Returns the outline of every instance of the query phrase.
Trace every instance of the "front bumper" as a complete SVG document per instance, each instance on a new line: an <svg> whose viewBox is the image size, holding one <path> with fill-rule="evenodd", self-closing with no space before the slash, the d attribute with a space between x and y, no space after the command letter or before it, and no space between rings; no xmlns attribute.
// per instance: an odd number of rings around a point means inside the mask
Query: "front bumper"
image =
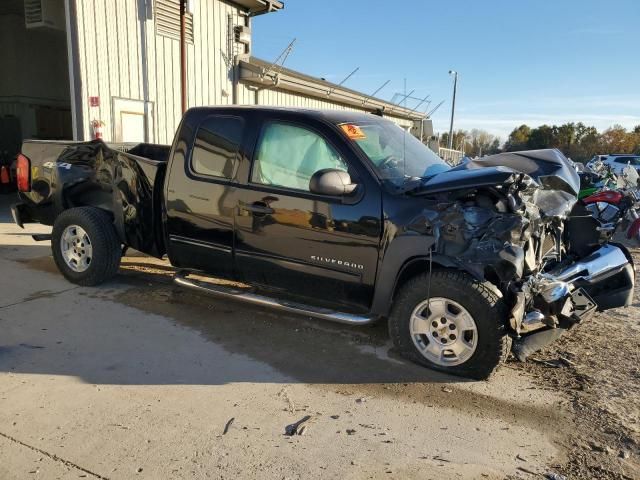
<svg viewBox="0 0 640 480"><path fill-rule="evenodd" d="M512 312L511 326L517 335L524 334L546 328L569 328L574 324L586 319L595 312L629 305L633 299L635 272L630 254L623 245L605 244L584 258L567 266L531 277L516 294L516 302Z"/></svg>
<svg viewBox="0 0 640 480"><path fill-rule="evenodd" d="M529 295L534 290L534 298L525 299L525 292L519 292L521 306L525 301L527 305L534 304L537 308L524 314L521 321L515 326L518 336L513 343L513 353L521 361L526 361L528 356L555 341L566 331L574 325L588 318L595 312L629 305L633 298L635 278L635 271L631 257L625 246L614 244L605 244L587 257L560 270L543 274L529 283ZM512 312L512 323L514 317L518 304Z"/></svg>

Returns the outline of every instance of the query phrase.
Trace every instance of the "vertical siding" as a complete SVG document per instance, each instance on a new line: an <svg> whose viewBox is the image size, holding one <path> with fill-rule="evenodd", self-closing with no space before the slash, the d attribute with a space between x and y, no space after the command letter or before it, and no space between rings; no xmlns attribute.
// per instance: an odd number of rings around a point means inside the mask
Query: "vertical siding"
<svg viewBox="0 0 640 480"><path fill-rule="evenodd" d="M179 67L180 57L178 40L155 34L154 19L147 19L142 26L139 18L144 18L144 0L75 0L79 35L80 83L83 115L86 124L81 128L84 138L90 138L90 121L96 118L105 122L104 137L110 141L114 130L112 103L114 97L148 101L153 104L153 141L170 143L181 116L180 83ZM241 22L238 9L220 0L199 0L194 13L194 43L188 45L188 106L232 104L232 82L228 66L223 59L223 52L231 58L234 52L228 52L228 16L233 15L235 25ZM100 96L101 107L89 107L89 96ZM146 56L142 46L146 44Z"/></svg>
<svg viewBox="0 0 640 480"><path fill-rule="evenodd" d="M140 20L145 18L144 4L154 0L75 0L77 13L80 85L84 123L80 130L86 140L90 137L90 121L96 118L105 122L104 140L111 140L114 130L112 103L115 97L150 102L153 106L151 141L170 144L181 117L179 40L155 34L154 19ZM194 14L194 43L187 46L188 66L188 106L233 104L233 89L230 66L224 59L225 54L230 62L237 51L229 51L229 15L235 25L245 24L237 8L221 0L198 0ZM320 109L359 110L322 99L317 99L276 90L262 90L257 92L240 83L237 91L239 104L258 104ZM100 107L89 107L89 96L100 96ZM401 124L411 124L407 120L389 117Z"/></svg>

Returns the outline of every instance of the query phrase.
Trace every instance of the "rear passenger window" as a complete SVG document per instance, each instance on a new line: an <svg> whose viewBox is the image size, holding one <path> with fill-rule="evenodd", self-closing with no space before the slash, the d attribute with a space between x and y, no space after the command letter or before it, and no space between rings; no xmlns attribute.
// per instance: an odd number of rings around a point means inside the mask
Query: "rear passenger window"
<svg viewBox="0 0 640 480"><path fill-rule="evenodd" d="M213 116L206 119L198 128L191 158L191 169L196 174L227 179L234 179L238 163L238 152L242 137L243 129L243 123L242 119L234 117Z"/></svg>
<svg viewBox="0 0 640 480"><path fill-rule="evenodd" d="M254 162L251 179L254 183L276 186L305 191L309 191L309 182L312 175L322 169L332 168L347 171L347 166L345 162L329 143L320 135L305 128L287 124L274 122L267 125L263 131Z"/></svg>

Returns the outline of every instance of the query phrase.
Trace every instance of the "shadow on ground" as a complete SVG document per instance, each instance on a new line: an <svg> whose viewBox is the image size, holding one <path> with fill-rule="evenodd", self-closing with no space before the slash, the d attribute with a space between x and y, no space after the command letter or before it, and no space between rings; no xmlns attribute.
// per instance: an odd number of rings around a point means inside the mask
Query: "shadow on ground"
<svg viewBox="0 0 640 480"><path fill-rule="evenodd" d="M48 245L21 239L13 245L0 245L0 260L4 277L0 277L0 290L20 282L23 293L14 303L0 302L0 371L47 376L71 376L91 384L116 385L222 385L233 383L278 384L301 383L314 385L347 394L386 396L426 404L437 404L468 411L483 411L502 418L524 415L535 423L550 416L546 408L534 414L532 405L521 406L501 382L466 386L467 380L434 372L398 358L391 349L384 323L368 327L351 327L250 307L240 303L219 300L179 288L171 284L172 268L165 263L138 257L126 258L116 280L97 288L78 287L65 281L54 266ZM16 231L5 227L5 235Z"/></svg>
<svg viewBox="0 0 640 480"><path fill-rule="evenodd" d="M220 385L243 382L260 384L299 383L321 386L344 394L387 396L413 403L438 404L468 412L480 412L507 420L520 417L535 424L554 415L550 410L515 401L499 384L464 387L465 379L441 374L399 359L391 352L384 322L368 327L352 327L324 322L293 315L284 315L215 299L176 287L170 283L169 270L163 268L142 273L138 268L146 263L135 259L133 271L126 260L116 281L99 288L81 288L66 284L68 288L57 293L48 291L35 292L27 301L12 307L15 312L32 312L18 317L0 307L0 322L6 334L0 345L0 371L55 376L75 376L90 384L121 385ZM21 264L36 272L52 272L56 269L50 257L25 261Z"/></svg>

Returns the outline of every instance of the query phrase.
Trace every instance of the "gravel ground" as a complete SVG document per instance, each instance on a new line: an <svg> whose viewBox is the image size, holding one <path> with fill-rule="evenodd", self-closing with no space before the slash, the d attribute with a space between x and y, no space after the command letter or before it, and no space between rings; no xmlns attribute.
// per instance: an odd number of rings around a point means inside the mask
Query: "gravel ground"
<svg viewBox="0 0 640 480"><path fill-rule="evenodd" d="M542 388L560 392L566 399L563 403L563 408L570 412L574 428L564 434L561 443L568 453L567 461L553 466L572 479L640 479L640 289L636 288L634 303L629 307L600 313L586 323L580 325L525 364L513 362L509 366L523 372ZM628 244L632 251L636 265L640 265L640 249Z"/></svg>

